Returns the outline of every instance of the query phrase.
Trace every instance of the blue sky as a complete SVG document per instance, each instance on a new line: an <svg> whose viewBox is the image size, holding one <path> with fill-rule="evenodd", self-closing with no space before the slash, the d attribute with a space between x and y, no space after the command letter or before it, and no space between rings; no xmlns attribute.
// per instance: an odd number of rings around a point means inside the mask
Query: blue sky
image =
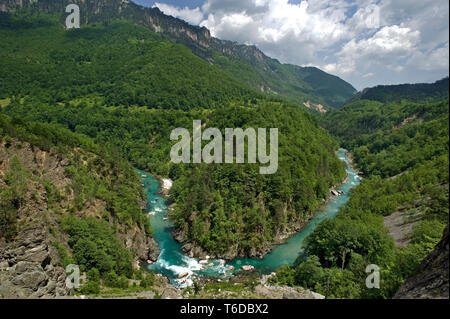
<svg viewBox="0 0 450 319"><path fill-rule="evenodd" d="M205 26L218 38L256 45L266 54L283 62L306 66L316 66L328 72L339 76L353 84L358 89L383 84L433 82L449 74L449 0L443 0L301 0L172 0L134 0L138 4L150 7L156 6L165 13L185 20L191 24Z"/></svg>

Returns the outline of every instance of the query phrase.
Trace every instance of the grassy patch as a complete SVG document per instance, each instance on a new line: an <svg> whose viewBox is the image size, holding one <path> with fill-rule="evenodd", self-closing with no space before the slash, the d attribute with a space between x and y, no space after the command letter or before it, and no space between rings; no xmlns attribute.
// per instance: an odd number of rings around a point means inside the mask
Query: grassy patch
<svg viewBox="0 0 450 319"><path fill-rule="evenodd" d="M7 99L0 99L0 108L2 108L8 106L10 103L10 98L5 98Z"/></svg>

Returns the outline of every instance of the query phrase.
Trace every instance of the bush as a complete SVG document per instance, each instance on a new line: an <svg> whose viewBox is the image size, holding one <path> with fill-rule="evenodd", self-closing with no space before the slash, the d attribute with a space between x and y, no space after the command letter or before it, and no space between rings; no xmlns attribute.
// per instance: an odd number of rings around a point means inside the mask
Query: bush
<svg viewBox="0 0 450 319"><path fill-rule="evenodd" d="M112 272L115 274L131 277L132 271L131 257L130 252L123 247L111 226L105 221L90 217L80 219L73 217L65 217L62 222L62 229L70 235L69 244L74 251L73 256L75 262L80 266L82 270L88 270L94 268L98 270L101 276Z"/></svg>
<svg viewBox="0 0 450 319"><path fill-rule="evenodd" d="M144 276L143 277L140 282L140 287L147 288L148 288L154 285L155 279L154 273L153 272L149 272Z"/></svg>
<svg viewBox="0 0 450 319"><path fill-rule="evenodd" d="M80 292L85 295L95 295L99 294L100 290L100 286L99 281L89 281L81 287Z"/></svg>

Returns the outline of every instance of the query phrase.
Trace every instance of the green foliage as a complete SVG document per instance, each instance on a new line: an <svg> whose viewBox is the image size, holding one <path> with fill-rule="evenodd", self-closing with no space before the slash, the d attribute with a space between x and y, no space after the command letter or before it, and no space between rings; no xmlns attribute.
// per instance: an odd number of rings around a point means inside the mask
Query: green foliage
<svg viewBox="0 0 450 319"><path fill-rule="evenodd" d="M369 212L354 211L345 207L339 217L332 220L327 220L320 224L314 232L307 238L307 254L318 256L322 264L328 267L336 266L345 269L354 253L365 256L375 264L380 263L383 257L388 256L393 248L393 241L384 230L382 218L375 216L371 216Z"/></svg>
<svg viewBox="0 0 450 319"><path fill-rule="evenodd" d="M155 281L155 276L153 272L147 272L143 277L140 282L140 287L147 288L148 288L154 285Z"/></svg>
<svg viewBox="0 0 450 319"><path fill-rule="evenodd" d="M73 250L73 256L74 262L80 266L81 270L88 270L95 268L103 275L111 273L132 277L132 259L129 251L124 248L120 242L111 226L106 221L97 219L93 217L86 217L81 219L73 217L67 217L62 220L61 226L63 230L71 236L68 243Z"/></svg>
<svg viewBox="0 0 450 319"><path fill-rule="evenodd" d="M100 147L85 135L73 133L57 124L27 123L20 119L12 119L0 114L0 128L6 138L14 137L21 141L25 141L42 150L55 152L60 156L69 158L69 164L65 168L65 174L71 181L71 187L74 193L73 205L75 210L82 210L90 200L98 199L106 202L108 212L125 224L138 226L146 231L149 236L152 232L151 225L146 217L141 212L139 198L144 198L138 177L133 168L120 154L115 147L109 145ZM4 210L11 212L12 206L17 210L23 200L26 186L24 180L29 174L16 165L13 157L11 164L11 176L6 175L6 181L11 180L11 187L2 195L10 199L1 202L11 208ZM50 181L38 180L46 189L47 198L50 207L57 205L62 199L60 192ZM86 154L82 160L80 153ZM79 153L73 149L80 149Z"/></svg>
<svg viewBox="0 0 450 319"><path fill-rule="evenodd" d="M2 191L0 194L0 238L4 238L5 240L10 241L14 239L17 233L17 209L15 208L13 203L17 200L12 192L8 191Z"/></svg>
<svg viewBox="0 0 450 319"><path fill-rule="evenodd" d="M96 295L100 293L100 285L99 281L89 281L81 287L80 292L85 295Z"/></svg>
<svg viewBox="0 0 450 319"><path fill-rule="evenodd" d="M91 268L87 273L87 277L89 281L97 281L97 283L100 279L100 273L98 269L96 268Z"/></svg>
<svg viewBox="0 0 450 319"><path fill-rule="evenodd" d="M384 103L391 102L398 102L402 100L406 100L420 103L427 102L434 102L449 99L449 78L447 77L430 84L426 83L413 84L391 85L382 85L372 88L366 89L357 95L354 99L378 101Z"/></svg>
<svg viewBox="0 0 450 319"><path fill-rule="evenodd" d="M45 188L47 196L48 204L51 207L53 204L58 203L61 199L61 195L58 189L51 183L47 181L42 181L42 183Z"/></svg>
<svg viewBox="0 0 450 319"><path fill-rule="evenodd" d="M113 288L120 288L124 289L128 288L129 285L129 281L125 275L120 275L119 277L113 269L112 271L108 272L104 277L104 282L106 286Z"/></svg>
<svg viewBox="0 0 450 319"><path fill-rule="evenodd" d="M69 254L65 246L62 244L58 242L53 242L52 244L56 249L60 258L62 264L65 269L68 265L73 264L73 260L71 256Z"/></svg>
<svg viewBox="0 0 450 319"><path fill-rule="evenodd" d="M265 92L275 97L280 98L280 96L290 102L302 105L303 102L310 101L317 104L322 104L329 108L339 108L347 101L352 98L356 91L350 84L335 76L326 73L314 67L303 67L287 64L281 64L277 61L266 57L258 59L252 54L237 56L221 52L214 51L212 55L216 65L226 71L237 79L254 87L262 87Z"/></svg>
<svg viewBox="0 0 450 319"><path fill-rule="evenodd" d="M101 23L67 31L60 25L55 22L50 25L43 25L18 32L13 26L9 26L7 21L5 26L0 24L0 35L2 39L2 50L0 54L0 97L21 96L39 96L40 100L51 104L60 103L64 104L74 99L89 95L93 95L109 106L119 105L125 107L135 105L159 109L175 109L188 110L194 108L218 108L232 100L247 100L261 95L242 84L220 69L197 57L185 47L165 41L157 34L144 27L135 25L126 21L115 21L108 24ZM14 19L6 15L7 19Z"/></svg>
<svg viewBox="0 0 450 319"><path fill-rule="evenodd" d="M150 110L143 108L115 108L83 106L79 104L55 107L27 98L21 103L13 103L4 109L7 113L16 117L22 116L28 120L57 122L82 133L90 135L99 144L116 145L136 167L176 180L173 189L173 198L177 205L172 217L178 229L189 228L188 239L197 243L213 253L223 254L236 244L240 253L246 254L253 248L267 244L279 230L305 220L329 195L329 187L338 184L345 176L343 165L334 154L338 146L323 129L319 127L315 119L297 107L259 99L251 106L230 105L218 110L192 110L187 112L178 110ZM228 127L252 127L279 128L279 168L277 174L266 176L258 174L259 165L248 164L244 165L181 165L170 163L170 149L175 142L169 140L171 131L178 127L191 128L193 119L199 119L209 127L216 127L222 130ZM87 178L81 178L86 168L66 167L66 174L73 177L76 171L80 178L74 178L80 193L78 207L96 194L104 194ZM119 204L110 206L110 210L125 222L130 219L135 221L140 214L126 213L132 206ZM112 197L114 201L126 200L123 194L120 198Z"/></svg>
<svg viewBox="0 0 450 319"><path fill-rule="evenodd" d="M259 164L232 165L228 164L214 165L191 165L190 169L184 171L175 183L171 193L176 209L170 214L176 228L187 231L187 239L197 243L209 252L223 256L232 249L234 253L246 255L271 241L281 229L290 228L292 224L304 221L328 196L330 187L339 183L344 177L343 165L335 156L336 145L325 132L320 129L312 118L299 109L276 104L259 102L256 108L240 108L236 107L210 112L204 122L211 126L223 130L227 127L277 127L279 131L279 168L277 173L272 175L259 175Z"/></svg>
<svg viewBox="0 0 450 319"><path fill-rule="evenodd" d="M314 288L317 282L322 281L325 274L318 257L316 256L311 256L304 262L299 265L295 271L295 282L306 288Z"/></svg>
<svg viewBox="0 0 450 319"><path fill-rule="evenodd" d="M406 278L417 272L420 263L433 249L440 239L449 217L448 196L449 175L448 170L449 159L448 102L417 104L406 102L398 104L384 104L372 101L358 101L326 116L322 123L343 140L344 145L352 149L356 163L367 177L352 191L350 200L335 219L322 222L307 239L306 255L308 260L289 270L284 269L278 273L277 280L294 285L304 285L331 298L391 298ZM405 248L397 248L384 225L383 216L387 216L401 210L405 221L414 222L413 232L409 234L411 242ZM380 267L381 289L367 289L365 285L365 266L375 264Z"/></svg>
<svg viewBox="0 0 450 319"><path fill-rule="evenodd" d="M44 14L36 15L26 10L17 10L17 13L14 15L3 12L0 12L0 29L20 30L27 29L43 27L48 27L56 23L56 18L53 16Z"/></svg>
<svg viewBox="0 0 450 319"><path fill-rule="evenodd" d="M116 19L129 21L158 31L158 40L160 35L167 40L187 46L195 54L202 59L216 68L225 71L217 73L229 83L230 79L244 83L278 98L282 97L300 105L308 100L315 103L321 103L328 107L340 107L355 94L355 90L351 85L339 78L312 67L301 67L281 63L264 55L259 49L253 46L241 45L228 41L222 41L211 37L209 32L203 27L193 26L185 22L163 14L158 10L138 6L131 2L124 7L120 0L111 1L101 5L97 5L88 1L79 3L81 11L81 21L89 21L90 25L102 24L109 25ZM20 18L10 15L5 15L4 28L21 28L21 24L39 26L46 26L46 24L38 24L33 22L42 18L42 12L48 12L56 14L53 20L59 19L63 25L66 16L60 14L64 12L64 2L40 1L34 4L22 3L30 10L20 10ZM93 40L98 34L90 30L82 34L89 40ZM130 39L134 44L141 44L142 38ZM126 87L132 93L134 83ZM173 74L178 74L181 68L177 68ZM33 12L40 13L33 16ZM167 69L173 71L169 65ZM232 84L231 88L237 88Z"/></svg>
<svg viewBox="0 0 450 319"><path fill-rule="evenodd" d="M85 26L77 30L64 31L58 24L23 30L20 35L9 28L0 28L5 49L1 53L0 97L10 98L10 103L1 110L11 116L37 122L59 123L77 133L77 140L84 134L94 139L97 145L104 145L94 153L106 152L106 164L118 163L119 152L126 155L133 165L161 176L169 176L176 180L173 197L177 207L172 217L178 229L189 228L188 239L215 253L224 254L236 244L238 252L246 254L256 247L263 247L281 230L303 221L329 196L328 188L344 179L343 165L335 156L337 145L324 130L320 128L313 117L300 110L298 106L277 102L247 87L219 68L195 56L185 47L167 42L154 32L126 21L116 21L111 23ZM280 163L278 173L273 176L260 176L257 165L177 165L170 163L170 132L177 127L191 128L193 119L200 119L210 127L253 127L280 128ZM137 224L151 233L148 223L137 208L136 197L128 183L131 173L124 179L119 173L117 180L103 178L106 174L102 161L96 158L89 161L87 166L75 161L65 168L66 176L72 179L75 196L73 211L79 211L91 200L96 198L107 201L107 211L127 225ZM305 90L310 91L323 74L313 68L290 75L293 83L301 78L312 85L305 85ZM66 136L47 137L36 141L47 148ZM80 241L84 251L89 251L89 243ZM287 66L279 66L286 75L290 72ZM47 126L36 123L43 131ZM42 50L43 43L50 49ZM99 172L93 176L90 171Z"/></svg>
<svg viewBox="0 0 450 319"><path fill-rule="evenodd" d="M25 195L27 188L27 178L30 174L23 166L18 158L15 155L10 161L9 171L5 174L4 178L7 188L0 191L0 239L3 238L8 241L13 240L17 234L18 230L17 221L17 212L25 202Z"/></svg>

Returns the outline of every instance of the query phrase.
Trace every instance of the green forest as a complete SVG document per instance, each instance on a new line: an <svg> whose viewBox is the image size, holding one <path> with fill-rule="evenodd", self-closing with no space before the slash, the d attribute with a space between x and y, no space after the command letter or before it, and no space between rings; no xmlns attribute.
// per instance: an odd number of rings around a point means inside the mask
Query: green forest
<svg viewBox="0 0 450 319"><path fill-rule="evenodd" d="M197 57L186 47L165 41L157 34L144 27L135 25L126 21L116 21L106 24L101 23L67 31L58 23L55 17L43 15L26 18L1 13L0 35L2 39L2 49L0 53L1 82L0 91L0 99L15 96L33 96L52 105L69 101L82 97L90 96L109 106L139 106L151 109L177 109L181 110L219 108L231 101L245 101L261 96L256 91L235 80L226 73Z"/></svg>
<svg viewBox="0 0 450 319"><path fill-rule="evenodd" d="M110 288L127 281L137 274L132 268L133 252L125 248L116 235L128 228L137 227L143 230L147 236L152 236L152 229L148 219L141 211L143 196L138 177L132 166L121 156L116 148L100 146L84 135L73 133L57 124L27 123L20 119L12 119L4 115L0 115L0 144L4 146L3 152L14 154L29 143L32 150L46 152L61 159L67 158L68 162L64 169L64 174L70 181L66 188L55 187L54 181L41 178L42 172L27 169L16 155L11 158L8 170L4 179L5 184L0 189L0 238L8 242L13 241L27 224L24 217L19 219L18 213L32 202L38 203L40 188L44 189L49 208L41 214L46 220L55 220L56 224L48 226L53 239L52 243L58 251L64 267L72 263L78 264L83 272L98 273L99 279L95 282L96 288L100 283L100 277ZM85 215L86 208L92 200L105 201L105 209L100 219ZM64 241L62 233L67 233L70 237L68 243ZM117 280L108 282L110 276L116 276ZM35 216L34 222L41 220Z"/></svg>
<svg viewBox="0 0 450 319"><path fill-rule="evenodd" d="M87 273L88 283L81 289L84 294L98 294L101 287L126 288L131 279L139 279L143 289L152 284L154 274L133 270L134 251L125 248L118 235L125 228L135 227L152 237L152 227L141 209L145 199L136 167L158 177L169 177L175 181L169 195L170 213L169 218L179 239L217 258L260 257L285 235L305 224L330 197L330 188L340 185L346 177L344 165L335 154L341 146L351 151L355 168L361 172L363 183L351 191L351 198L334 219L323 221L307 238L305 251L293 265L280 268L271 283L307 288L330 298L391 298L407 278L418 271L420 263L438 243L449 220L449 127L448 78L429 85L379 87L364 91L340 109L321 115L308 112L300 100L307 97L337 109L354 93L354 89L344 81L316 69L269 63L276 75L272 77L261 71L267 64L250 67L247 60L212 51L213 62L198 57L186 46L173 43L156 32L127 20L97 22L75 30L64 30L58 16L25 12L14 14L0 13L0 144L4 153L9 154L28 143L34 149L69 159L63 174L70 182L73 198L67 203L68 194L26 167L19 157L12 157L9 170L3 174L0 186L0 239L8 243L17 238L20 228L17 214L27 200L31 184L44 189L50 208L45 214L58 222L50 231L63 264L77 263ZM205 127L226 128L279 128L279 168L275 175L259 175L260 164L231 165L175 164L170 162L171 131L176 128L192 129L192 120L201 120ZM385 217L400 212L412 226L407 245L399 247L385 224ZM381 289L366 289L366 267L369 263L379 265L381 272ZM82 213L93 199L106 203L103 215L96 218ZM254 89L262 82L279 91Z"/></svg>
<svg viewBox="0 0 450 319"><path fill-rule="evenodd" d="M240 83L241 88L244 83L252 88L276 98L286 99L302 106L304 102L310 101L316 104L322 104L327 108L339 108L357 92L352 85L337 77L326 73L314 67L301 67L289 64L283 64L278 61L267 56L255 46L242 45L235 42L214 38L206 28L192 25L186 22L164 14L157 8L143 8L130 1L125 4L120 0L111 0L106 3L91 0L79 3L80 7L82 24L108 24L115 20L126 20L149 29L158 33L157 37L188 48L191 56L194 54L201 59L204 65L201 69L208 80L216 81L207 75L212 73L206 70L206 65L214 65L216 70L221 69L221 75L227 74L227 83L231 78ZM45 13L54 14L51 19L63 24L66 16L64 9L70 2L66 0L57 2L49 0L41 0L31 3L21 2L22 8L16 10L15 14L20 13L18 18L3 15L5 25L13 28L49 25L42 17ZM142 92L138 92L138 102L148 103L157 101ZM164 64L170 72L178 73L179 61L174 61L175 65ZM196 100L202 105L219 101L197 99L200 97L193 94L189 97ZM198 82L191 82L194 92L200 90ZM236 87L232 85L236 90L234 94L246 94ZM124 58L130 55L126 54L120 57L122 62L129 63ZM36 13L40 16L41 22L35 20ZM153 65L165 75L164 69ZM200 74L193 70L196 78ZM226 95L225 90L217 89ZM201 91L204 93L211 97L210 93ZM160 86L159 81L154 84ZM14 3L9 5L14 8ZM27 17L24 21L24 13Z"/></svg>
<svg viewBox="0 0 450 319"><path fill-rule="evenodd" d="M260 175L258 171L259 164L234 165L230 164L216 165L194 165L177 180L172 191L175 209L171 215L177 228L187 233L187 239L197 243L209 252L221 256L234 254L242 256L253 255L250 251L263 247L273 241L279 235L292 229L292 225L305 222L311 215L329 196L330 187L339 184L345 177L343 165L335 156L337 145L324 130L319 127L313 116L308 116L297 107L291 107L269 103L260 103L256 108L238 107L214 111L206 120L207 125L221 129L228 127L277 127L280 133L279 142L279 169L275 175Z"/></svg>
<svg viewBox="0 0 450 319"><path fill-rule="evenodd" d="M335 155L338 145L324 129L319 126L317 119L296 106L261 95L230 78L227 74L193 55L185 47L166 42L153 32L125 21L119 21L64 32L60 26L52 23L51 17L41 16L26 23L13 17L21 31L4 27L1 32L5 39L6 50L2 51L2 68L7 72L0 74L2 98L9 99L1 111L12 117L34 122L57 123L77 133L87 135L100 145L113 145L136 167L160 176L168 176L175 180L172 199L175 203L175 209L171 217L178 231L185 232L187 240L198 245L211 254L222 255L248 255L265 248L279 235L292 230L293 225L305 222L330 195L329 188L340 183L345 177L343 165ZM256 165L177 165L170 163L170 132L177 127L191 128L195 119L222 130L228 127L279 127L279 171L274 176L259 176ZM40 27L28 28L29 24L44 24ZM42 43L50 49L43 51ZM34 59L28 62L30 54ZM27 74L29 78L20 75Z"/></svg>
<svg viewBox="0 0 450 319"><path fill-rule="evenodd" d="M216 65L236 78L253 87L261 88L262 91L273 97L283 98L292 103L303 105L304 102L309 101L322 104L328 108L340 108L352 97L356 91L350 84L335 76L326 73L314 67L304 67L288 64L280 64L278 61L267 58L262 60L256 59L249 53L241 58L215 51L211 53Z"/></svg>
<svg viewBox="0 0 450 319"><path fill-rule="evenodd" d="M417 272L420 263L441 239L444 228L448 225L449 215L448 201L449 197L449 152L448 101L418 104L405 100L398 104L385 104L374 101L363 100L347 105L341 110L330 113L321 120L324 126L333 134L337 135L345 146L352 150L357 168L361 170L365 177L360 185L351 192L351 199L335 219L323 221L308 238L305 253L298 261L298 266L288 267L279 272L276 280L287 284L308 287L331 298L391 298L405 279ZM413 225L413 231L408 235L409 245L397 248L383 221L383 216L388 216L399 210ZM365 266L376 263L381 269L381 289L367 289L365 285Z"/></svg>
<svg viewBox="0 0 450 319"><path fill-rule="evenodd" d="M221 226L215 227L222 222L210 222L214 217L216 208L222 206L221 219L229 219L231 230L237 236L230 241L239 244L239 253L245 254L250 248L267 245L280 231L289 230L292 223L305 221L310 215L329 195L329 188L340 183L345 175L342 163L335 156L337 145L319 125L314 118L298 108L272 102L261 101L253 107L231 106L215 111L150 110L143 108L111 108L100 106L77 106L51 107L44 103L34 103L26 98L22 103L13 101L2 110L12 116L34 121L56 122L93 138L99 143L118 147L136 167L175 179L173 196L176 206L173 218L180 230L189 226L189 239L199 244L211 253L225 253L230 246L223 239L231 233ZM209 127L278 127L280 132L279 143L279 167L277 175L259 176L259 165L204 165L200 164L184 165L170 163L170 149L175 142L169 140L171 129L178 127L191 128L193 119L199 119ZM205 214L204 225L189 225L185 218L197 212ZM244 227L249 218L255 218L255 223L262 223L259 227ZM206 223L215 228L214 232L205 227ZM224 211L233 211L232 216L225 215ZM193 190L197 197L192 197Z"/></svg>
<svg viewBox="0 0 450 319"><path fill-rule="evenodd" d="M402 84L400 85L381 85L371 88L364 89L362 92L358 92L352 100L369 100L387 103L397 103L403 100L407 100L411 102L421 103L438 102L444 100L448 100L449 96L448 92L449 82L449 78L447 77L433 83Z"/></svg>

